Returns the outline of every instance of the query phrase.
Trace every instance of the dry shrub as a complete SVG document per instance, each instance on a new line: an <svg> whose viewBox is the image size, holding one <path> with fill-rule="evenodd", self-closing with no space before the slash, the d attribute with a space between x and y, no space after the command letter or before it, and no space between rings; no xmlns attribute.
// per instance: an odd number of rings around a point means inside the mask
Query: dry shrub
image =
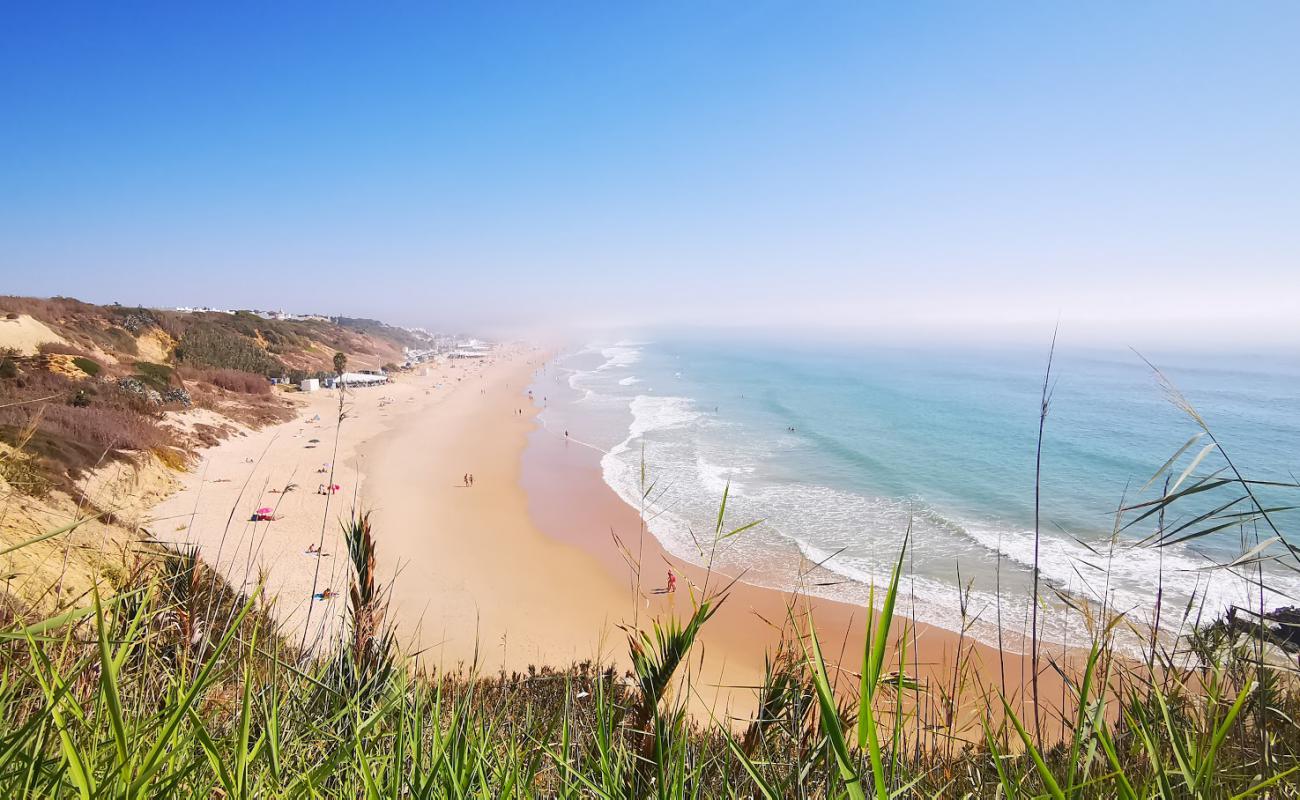
<svg viewBox="0 0 1300 800"><path fill-rule="evenodd" d="M69 440L101 449L150 450L168 445L170 440L166 432L158 426L152 418L122 408L107 408L98 406L78 407L65 404L50 404L47 408L39 429L41 434ZM8 419L0 416L0 424L11 424Z"/></svg>
<svg viewBox="0 0 1300 800"><path fill-rule="evenodd" d="M46 342L38 345L38 352L41 354L54 355L65 355L88 358L93 358L92 354L84 349L70 344L54 342Z"/></svg>
<svg viewBox="0 0 1300 800"><path fill-rule="evenodd" d="M207 373L186 369L182 373L187 382L187 387L195 407L210 410L241 424L254 428L289 420L295 416L297 407L281 395L274 392L265 378L257 376L265 387L265 391L252 394L241 393L223 389L197 375ZM224 438L226 434L222 432L217 438Z"/></svg>
<svg viewBox="0 0 1300 800"><path fill-rule="evenodd" d="M217 387L228 391L246 394L264 395L271 393L271 384L264 376L244 371L232 369L216 369L207 371L204 379L209 383Z"/></svg>
<svg viewBox="0 0 1300 800"><path fill-rule="evenodd" d="M97 313L97 306L70 298L62 297L43 298L12 296L2 296L0 300L0 307L9 313L25 314L47 323L57 323L63 320Z"/></svg>
<svg viewBox="0 0 1300 800"><path fill-rule="evenodd" d="M26 448L49 466L59 470L75 470L90 466L106 457L114 457L118 451L154 450L172 445L171 432L160 426L157 412L140 397L122 390L112 383L89 383L76 381L57 373L36 371L0 382L0 438L12 443L36 420L35 434ZM80 392L82 402L73 405Z"/></svg>

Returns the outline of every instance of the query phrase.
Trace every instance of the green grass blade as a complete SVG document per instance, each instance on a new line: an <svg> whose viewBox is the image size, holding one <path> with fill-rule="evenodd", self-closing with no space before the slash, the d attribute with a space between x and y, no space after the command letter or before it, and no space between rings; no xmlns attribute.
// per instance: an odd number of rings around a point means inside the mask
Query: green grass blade
<svg viewBox="0 0 1300 800"><path fill-rule="evenodd" d="M89 800L97 794L95 782L89 769L87 760L71 735L66 718L60 709L63 703L62 690L64 683L59 677L53 666L41 656L37 643L29 635L28 643L32 656L32 670L44 694L50 715L59 734L61 750L73 783L77 788L82 800ZM48 677L43 673L42 662L51 670Z"/></svg>
<svg viewBox="0 0 1300 800"><path fill-rule="evenodd" d="M221 657L239 633L240 626L254 606L261 590L253 594L230 624L226 632L209 655L207 660L181 698L177 700L175 708L171 709L158 735L154 745L140 766L140 772L129 788L130 794L137 795L161 766L163 756L172 743L173 735L200 694L207 689L212 679L212 673L221 661Z"/></svg>
<svg viewBox="0 0 1300 800"><path fill-rule="evenodd" d="M113 655L108 640L107 628L98 591L93 592L93 605L95 610L101 679L101 694L107 708L118 760L118 768L125 779L130 780L130 762L128 750L128 736L122 708L117 676L117 662Z"/></svg>
<svg viewBox="0 0 1300 800"><path fill-rule="evenodd" d="M837 708L814 626L810 619L808 635L812 648L810 653L805 646L805 654L812 669L812 676L820 708L822 725L831 745L840 777L850 797L856 800L865 800L865 794L847 746Z"/></svg>
<svg viewBox="0 0 1300 800"><path fill-rule="evenodd" d="M1040 777L1048 791L1055 800L1066 800L1066 796L1055 779L1039 751L1004 697L1003 702L1004 712L1013 724L1033 762Z"/></svg>

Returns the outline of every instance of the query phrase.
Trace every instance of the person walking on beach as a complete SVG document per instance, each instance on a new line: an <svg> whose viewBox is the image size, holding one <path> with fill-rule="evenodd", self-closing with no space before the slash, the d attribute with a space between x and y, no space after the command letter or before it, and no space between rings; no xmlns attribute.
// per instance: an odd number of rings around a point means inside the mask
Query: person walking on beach
<svg viewBox="0 0 1300 800"><path fill-rule="evenodd" d="M474 483L474 477L472 473L468 475L469 487L473 487Z"/></svg>
<svg viewBox="0 0 1300 800"><path fill-rule="evenodd" d="M463 485L466 487L470 486L469 485L469 474L465 473L463 477Z"/></svg>
<svg viewBox="0 0 1300 800"><path fill-rule="evenodd" d="M670 567L667 572L667 593L675 593L677 579L675 574Z"/></svg>

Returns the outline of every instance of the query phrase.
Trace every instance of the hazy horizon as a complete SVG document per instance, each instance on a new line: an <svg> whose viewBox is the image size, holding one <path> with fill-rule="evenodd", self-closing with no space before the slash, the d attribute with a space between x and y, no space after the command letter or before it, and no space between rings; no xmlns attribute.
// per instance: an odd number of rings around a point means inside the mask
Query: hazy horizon
<svg viewBox="0 0 1300 800"><path fill-rule="evenodd" d="M1046 343L1058 321L1067 340L1098 345L1271 349L1300 344L1300 108L1294 100L1300 6L1285 3L1028 6L789 4L524 5L356 8L313 6L11 5L0 11L0 94L10 120L0 131L0 292L157 306L202 305L337 314L500 336L673 328L799 332L872 341Z"/></svg>

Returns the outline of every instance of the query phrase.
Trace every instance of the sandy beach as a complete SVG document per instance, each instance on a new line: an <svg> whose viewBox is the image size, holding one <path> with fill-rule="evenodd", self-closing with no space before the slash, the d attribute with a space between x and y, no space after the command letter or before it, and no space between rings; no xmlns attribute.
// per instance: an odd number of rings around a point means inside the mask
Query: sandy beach
<svg viewBox="0 0 1300 800"><path fill-rule="evenodd" d="M155 509L154 531L161 540L195 544L234 584L248 589L263 578L286 630L313 639L335 632L345 602L347 582L339 522L355 507L373 513L381 577L392 577L392 616L407 651L429 666L497 671L596 659L628 667L625 626L647 626L652 619L690 614L692 594L714 591L731 580L670 557L641 526L640 517L602 481L598 454L536 424L537 409L526 392L547 353L526 346L500 349L490 358L434 367L426 377L405 376L389 386L348 392L341 428L334 391L307 397L298 419L227 441L204 454L181 490ZM689 667L699 677L695 710L742 716L750 712L767 654L812 611L828 658L847 687L855 684L861 659L865 609L750 585L737 581L700 638L702 644ZM1011 654L1000 663L997 651L942 629L913 623L905 671L938 686L951 686L957 651L988 677L1005 668L1010 696L1028 674L1027 659ZM638 591L635 575L614 537L639 556L643 577ZM316 494L331 463L339 493ZM661 593L669 565L681 576L677 593ZM254 509L273 508L274 522L249 522ZM327 588L340 594L332 599L310 599ZM305 552L322 541L326 558Z"/></svg>
<svg viewBox="0 0 1300 800"><path fill-rule="evenodd" d="M197 461L181 480L181 488L153 509L149 529L157 540L179 546L193 545L236 587L248 591L264 578L266 595L276 603L277 616L286 630L298 637L310 621L312 638L332 631L342 609L340 598L312 601L313 592L345 590L346 572L340 523L354 508L366 508L365 448L381 434L430 415L442 420L435 410L464 387L510 364L513 356L502 353L485 360L467 359L430 367L421 375L406 375L387 386L349 390L344 399L341 425L338 392L329 390L293 395L300 407L294 420L256 430L244 430L215 447L199 452ZM253 513L262 508L272 509L272 521L252 522ZM316 544L328 555L320 558L306 551ZM319 492L331 482L339 487L336 493Z"/></svg>

